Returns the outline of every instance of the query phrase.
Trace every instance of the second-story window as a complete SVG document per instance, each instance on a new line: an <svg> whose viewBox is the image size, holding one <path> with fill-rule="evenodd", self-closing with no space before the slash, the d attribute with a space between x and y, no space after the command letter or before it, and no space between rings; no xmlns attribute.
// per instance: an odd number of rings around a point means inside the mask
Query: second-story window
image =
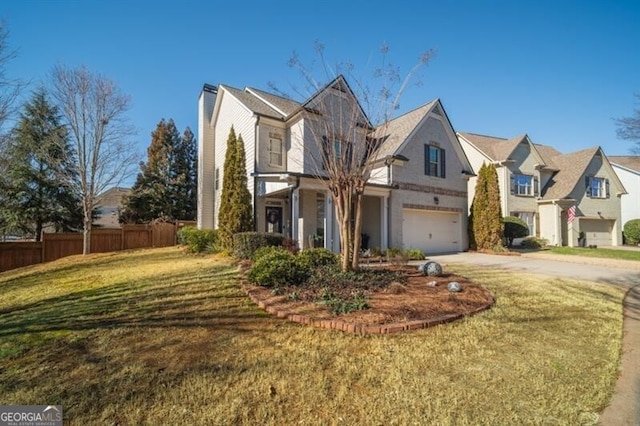
<svg viewBox="0 0 640 426"><path fill-rule="evenodd" d="M432 145L425 144L425 175L443 178L445 177L445 150L439 147Z"/></svg>
<svg viewBox="0 0 640 426"><path fill-rule="evenodd" d="M538 181L537 177L531 175L521 174L514 174L511 178L511 194L518 196L538 196Z"/></svg>
<svg viewBox="0 0 640 426"><path fill-rule="evenodd" d="M609 198L609 180L601 177L586 177L586 193L587 197L596 198Z"/></svg>
<svg viewBox="0 0 640 426"><path fill-rule="evenodd" d="M274 166L282 166L283 162L282 163L283 158L282 151L282 141L279 139L269 138L269 165Z"/></svg>

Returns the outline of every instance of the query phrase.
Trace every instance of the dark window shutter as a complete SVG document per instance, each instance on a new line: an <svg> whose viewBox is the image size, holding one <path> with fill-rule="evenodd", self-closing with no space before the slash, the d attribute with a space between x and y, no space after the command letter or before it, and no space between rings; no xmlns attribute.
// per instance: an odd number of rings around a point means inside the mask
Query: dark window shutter
<svg viewBox="0 0 640 426"><path fill-rule="evenodd" d="M534 196L538 196L539 194L539 180L537 176L534 176L533 180L534 182L534 186L533 191L534 189Z"/></svg>
<svg viewBox="0 0 640 426"><path fill-rule="evenodd" d="M516 193L516 178L514 174L511 174L510 181L510 191L511 195L515 195Z"/></svg>
<svg viewBox="0 0 640 426"><path fill-rule="evenodd" d="M443 149L440 150L441 156L440 160L441 162L441 177L444 178L446 177L446 163L445 150Z"/></svg>
<svg viewBox="0 0 640 426"><path fill-rule="evenodd" d="M606 197L607 198L611 197L610 196L610 188L609 179L605 179Z"/></svg>
<svg viewBox="0 0 640 426"><path fill-rule="evenodd" d="M587 197L591 197L590 184L590 179L592 179L588 176L586 176L585 179L586 191L586 195Z"/></svg>
<svg viewBox="0 0 640 426"><path fill-rule="evenodd" d="M429 164L430 166L429 157L429 145L425 143L424 148L425 148L424 153L424 160L425 164L424 168L425 172L425 175L429 175Z"/></svg>

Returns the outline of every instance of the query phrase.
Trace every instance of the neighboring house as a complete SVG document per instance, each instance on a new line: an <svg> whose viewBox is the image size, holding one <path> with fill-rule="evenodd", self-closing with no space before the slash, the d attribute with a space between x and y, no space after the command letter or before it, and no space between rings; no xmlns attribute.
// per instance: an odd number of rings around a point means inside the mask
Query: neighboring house
<svg viewBox="0 0 640 426"><path fill-rule="evenodd" d="M527 223L530 235L546 239L550 245L579 246L579 238L583 232L586 245L622 245L621 224L621 196L627 192L601 148L596 147L567 154L563 154L551 147L533 143L527 135L507 139L462 132L458 132L459 139L475 171L484 163L496 164L500 189L502 214L519 217ZM476 177L469 180L470 204L474 196ZM575 205L575 213L570 212Z"/></svg>
<svg viewBox="0 0 640 426"><path fill-rule="evenodd" d="M249 190L252 194L256 230L281 233L298 241L301 248L319 244L337 252L340 247L339 234L332 199L322 182L317 179L317 165L309 160L318 149L312 135L313 118L322 102L354 100L355 96L341 75L304 102L300 103L253 88L238 89L225 85L213 86L205 84L199 100L198 228L216 228L221 194L226 142L231 126L244 139ZM385 249L391 247L416 248L428 253L454 252L467 249L467 182L472 170L440 101L436 100L392 120L383 128L374 129L372 133L384 140L375 158L375 167L364 193L363 233L367 235L368 247ZM337 140L335 135L325 135L333 149L349 142ZM373 128L360 108L363 132Z"/></svg>
<svg viewBox="0 0 640 426"><path fill-rule="evenodd" d="M622 225L633 219L640 219L640 156L608 156L611 164L628 193L621 200L622 205L621 210Z"/></svg>
<svg viewBox="0 0 640 426"><path fill-rule="evenodd" d="M93 226L108 228L116 228L120 227L119 218L119 212L122 206L123 197L132 191L128 188L114 187L107 190L98 197L98 203L95 209L95 218L93 222Z"/></svg>

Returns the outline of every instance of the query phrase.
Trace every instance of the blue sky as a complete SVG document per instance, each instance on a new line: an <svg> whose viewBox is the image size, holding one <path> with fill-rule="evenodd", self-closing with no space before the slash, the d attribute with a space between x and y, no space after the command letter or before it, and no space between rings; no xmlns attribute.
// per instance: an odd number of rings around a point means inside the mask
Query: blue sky
<svg viewBox="0 0 640 426"><path fill-rule="evenodd" d="M79 1L21 1L3 2L0 13L10 30L9 44L20 54L7 68L8 75L29 80L33 89L46 78L53 65L60 63L73 67L82 65L118 83L121 89L132 96L133 104L129 116L139 132L135 142L143 154L150 142L150 134L161 118L173 118L181 131L187 126L197 133L197 99L204 83L268 89L268 81L286 90L300 77L286 65L294 50L307 62L314 58L314 41L319 40L325 45L328 62L351 60L363 74L379 58L378 49L384 42L390 46L390 59L406 73L422 52L433 47L438 53L422 72L421 87L412 86L402 98L401 111L411 110L437 97L442 101L455 129L509 138L527 132L534 142L552 145L564 153L599 145L610 155L628 155L631 143L617 139L614 118L631 115L637 104L633 94L640 90L640 1L375 1L176 1Z"/></svg>

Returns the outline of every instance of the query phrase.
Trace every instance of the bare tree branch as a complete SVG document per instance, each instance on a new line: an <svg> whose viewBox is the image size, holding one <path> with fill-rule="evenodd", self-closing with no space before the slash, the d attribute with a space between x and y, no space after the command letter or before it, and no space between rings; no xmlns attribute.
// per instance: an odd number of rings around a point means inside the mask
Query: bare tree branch
<svg viewBox="0 0 640 426"><path fill-rule="evenodd" d="M622 118L615 120L618 126L617 134L620 139L629 140L635 142L636 146L630 149L633 153L640 155L640 107L636 107L632 116ZM640 104L640 93L636 93L635 96Z"/></svg>
<svg viewBox="0 0 640 426"><path fill-rule="evenodd" d="M316 177L327 189L333 200L340 232L342 270L358 269L362 221L362 198L374 167L379 167L379 152L382 141L388 138L387 127L399 105L399 101L421 67L427 64L434 55L434 51L430 50L421 55L416 63L405 77L401 77L400 68L388 61L389 46L385 44L381 48L381 66L374 69L372 79L366 79L355 75L355 66L349 61L330 67L324 55L324 45L316 41L315 52L321 63L321 78L316 78L312 66L304 65L298 55L294 53L288 64L302 75L307 94L303 114L311 134L312 143L296 141L305 151L303 158ZM318 81L331 81L330 86L321 85ZM348 85L346 76L354 85L355 91ZM303 93L294 88L298 95Z"/></svg>
<svg viewBox="0 0 640 426"><path fill-rule="evenodd" d="M67 183L82 200L84 217L84 254L90 253L90 235L92 224L92 213L99 201L99 195L111 187L118 186L134 173L139 156L132 147L130 139L136 132L126 115L130 107L130 97L122 93L115 83L82 67L72 69L59 64L52 71L51 77L52 93L66 121L74 150L72 173L64 178Z"/></svg>
<svg viewBox="0 0 640 426"><path fill-rule="evenodd" d="M21 80L8 77L7 72L7 66L17 55L17 51L11 49L8 44L9 32L6 23L0 20L0 129L2 129L8 118L17 110L16 101L19 94L25 85Z"/></svg>

